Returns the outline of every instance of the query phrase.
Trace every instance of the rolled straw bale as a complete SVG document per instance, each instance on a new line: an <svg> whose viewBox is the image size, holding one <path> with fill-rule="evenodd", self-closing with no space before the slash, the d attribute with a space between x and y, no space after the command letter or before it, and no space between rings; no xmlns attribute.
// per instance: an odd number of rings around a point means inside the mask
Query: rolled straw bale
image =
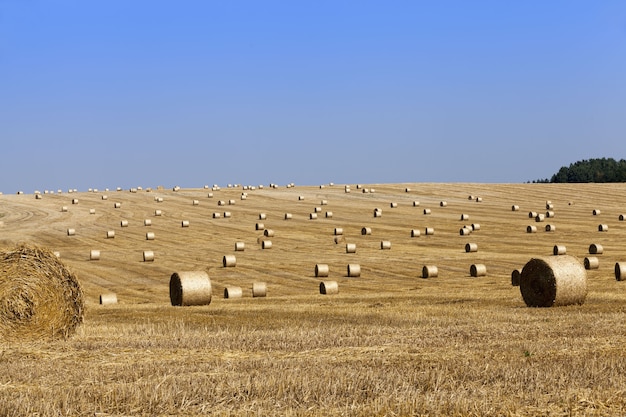
<svg viewBox="0 0 626 417"><path fill-rule="evenodd" d="M530 211L528 214L529 218L536 218L538 213L533 211Z"/></svg>
<svg viewBox="0 0 626 417"><path fill-rule="evenodd" d="M337 294L338 292L338 285L337 281L324 281L320 282L319 287L320 294L324 295L328 295Z"/></svg>
<svg viewBox="0 0 626 417"><path fill-rule="evenodd" d="M548 211L545 213L545 217L548 218L554 218L555 216L555 212L553 211Z"/></svg>
<svg viewBox="0 0 626 417"><path fill-rule="evenodd" d="M467 214L461 214L460 216L460 220L462 221L467 220L469 219L469 215Z"/></svg>
<svg viewBox="0 0 626 417"><path fill-rule="evenodd" d="M600 232L604 232L608 231L608 225L606 224L602 224L598 225L598 231Z"/></svg>
<svg viewBox="0 0 626 417"><path fill-rule="evenodd" d="M226 202L222 200L219 200L218 202L218 206L221 206L226 205Z"/></svg>
<svg viewBox="0 0 626 417"><path fill-rule="evenodd" d="M67 235L70 236L74 236L75 234L75 229L73 228L68 228L67 231Z"/></svg>
<svg viewBox="0 0 626 417"><path fill-rule="evenodd" d="M245 243L241 241L237 241L236 243L235 241L235 251L244 251L245 249Z"/></svg>
<svg viewBox="0 0 626 417"><path fill-rule="evenodd" d="M121 220L120 222L120 226L123 227L128 227L129 223L128 224L128 220Z"/></svg>
<svg viewBox="0 0 626 417"><path fill-rule="evenodd" d="M320 213L322 210L322 208L320 207L315 207L314 210L315 213Z"/></svg>
<svg viewBox="0 0 626 417"><path fill-rule="evenodd" d="M416 207L420 206L420 202L418 201L413 201L413 206Z"/></svg>
<svg viewBox="0 0 626 417"><path fill-rule="evenodd" d="M520 208L519 205L512 205L512 211L519 211Z"/></svg>
<svg viewBox="0 0 626 417"><path fill-rule="evenodd" d="M224 298L227 299L242 298L243 294L242 288L237 286L228 286L224 288Z"/></svg>
<svg viewBox="0 0 626 417"><path fill-rule="evenodd" d="M520 286L521 272L519 269L516 269L512 271L511 276L511 285L514 286Z"/></svg>
<svg viewBox="0 0 626 417"><path fill-rule="evenodd" d="M477 277L486 276L487 272L487 267L483 264L472 264L470 267L470 276L473 277Z"/></svg>
<svg viewBox="0 0 626 417"><path fill-rule="evenodd" d="M153 232L147 232L146 235L146 240L154 240L155 238L155 233Z"/></svg>
<svg viewBox="0 0 626 417"><path fill-rule="evenodd" d="M589 270L592 269L598 269L599 267L599 261L597 257L585 257L584 259L584 263L585 269Z"/></svg>
<svg viewBox="0 0 626 417"><path fill-rule="evenodd" d="M417 229L412 229L411 232L411 237L419 237L420 235L420 231Z"/></svg>
<svg viewBox="0 0 626 417"><path fill-rule="evenodd" d="M165 200L164 199L163 197L157 197L156 201L158 202L156 203L161 203Z"/></svg>
<svg viewBox="0 0 626 417"><path fill-rule="evenodd" d="M445 201L441 201L440 203L440 207L445 207L447 206L447 202Z"/></svg>
<svg viewBox="0 0 626 417"><path fill-rule="evenodd" d="M117 304L118 302L117 295L114 293L109 293L105 294L101 294L99 297L99 303L100 305L104 305Z"/></svg>
<svg viewBox="0 0 626 417"><path fill-rule="evenodd" d="M391 241L386 240L382 240L384 241L381 241L381 250L387 250L391 249Z"/></svg>
<svg viewBox="0 0 626 417"><path fill-rule="evenodd" d="M207 195L207 198L213 198L214 194L211 192L210 191Z"/></svg>
<svg viewBox="0 0 626 417"><path fill-rule="evenodd" d="M189 220L182 220L181 223L181 227L186 228L187 226L188 228L190 224Z"/></svg>
<svg viewBox="0 0 626 417"><path fill-rule="evenodd" d="M195 205L199 205L199 200L195 199L193 200L192 201L192 205L197 206Z"/></svg>
<svg viewBox="0 0 626 417"><path fill-rule="evenodd" d="M232 214L230 211L226 211L223 213L223 217L226 218L231 218Z"/></svg>
<svg viewBox="0 0 626 417"><path fill-rule="evenodd" d="M575 257L568 255L537 258L531 259L522 269L520 284L520 290L527 307L542 307L561 306L575 304L583 304L587 294L587 275L583 266Z"/></svg>
<svg viewBox="0 0 626 417"><path fill-rule="evenodd" d="M61 256L61 255L59 251L54 251L53 253L55 257L60 258Z"/></svg>
<svg viewBox="0 0 626 417"><path fill-rule="evenodd" d="M434 228L428 227L425 228L425 233L423 234L428 235L434 235Z"/></svg>
<svg viewBox="0 0 626 417"><path fill-rule="evenodd" d="M398 207L398 203L396 202L391 202L390 204L390 208L396 208Z"/></svg>
<svg viewBox="0 0 626 417"><path fill-rule="evenodd" d="M315 276L318 277L328 277L329 275L329 266L326 264L316 264L315 267Z"/></svg>
<svg viewBox="0 0 626 417"><path fill-rule="evenodd" d="M314 220L317 219L317 213L310 213L309 218L310 220Z"/></svg>
<svg viewBox="0 0 626 417"><path fill-rule="evenodd" d="M344 191L345 193L349 193L351 192L351 188L349 186L345 186Z"/></svg>
<svg viewBox="0 0 626 417"><path fill-rule="evenodd" d="M410 188L405 188L405 192L407 193L412 191L411 190Z"/></svg>
<svg viewBox="0 0 626 417"><path fill-rule="evenodd" d="M477 243L467 243L465 246L465 252L468 253L472 252L476 252L478 251L478 247Z"/></svg>
<svg viewBox="0 0 626 417"><path fill-rule="evenodd" d="M262 250L263 249L271 249L272 247L272 242L269 240L263 240L261 243Z"/></svg>
<svg viewBox="0 0 626 417"><path fill-rule="evenodd" d="M83 292L76 276L50 250L36 246L20 245L10 249L0 250L0 338L5 341L67 338L75 333L76 328L83 322L84 310Z"/></svg>
<svg viewBox="0 0 626 417"><path fill-rule="evenodd" d="M256 298L259 297L266 297L267 293L267 286L265 282L254 282L252 288L252 297Z"/></svg>
<svg viewBox="0 0 626 417"><path fill-rule="evenodd" d="M536 233L537 231L537 227L534 225L528 225L526 229L527 233Z"/></svg>
<svg viewBox="0 0 626 417"><path fill-rule="evenodd" d="M547 224L545 227L545 231L548 232L554 232L556 230L556 226L552 224Z"/></svg>
<svg viewBox="0 0 626 417"><path fill-rule="evenodd" d="M154 252L150 250L147 250L143 251L143 258L144 262L153 262L155 258Z"/></svg>
<svg viewBox="0 0 626 417"><path fill-rule="evenodd" d="M424 215L428 215L431 214L431 209L424 209L423 212Z"/></svg>
<svg viewBox="0 0 626 417"><path fill-rule="evenodd" d="M373 215L375 218L382 217L382 210L380 209L374 209Z"/></svg>
<svg viewBox="0 0 626 417"><path fill-rule="evenodd" d="M466 227L462 227L459 232L461 236L469 235L471 232L471 230L470 229Z"/></svg>
<svg viewBox="0 0 626 417"><path fill-rule="evenodd" d="M90 253L90 260L99 260L100 258L100 251L98 250L91 250Z"/></svg>
<svg viewBox="0 0 626 417"><path fill-rule="evenodd" d="M212 215L213 218L221 218L222 215L220 214L222 213L216 212L215 211Z"/></svg>
<svg viewBox="0 0 626 417"><path fill-rule="evenodd" d="M187 306L210 305L212 296L212 288L211 281L208 275L205 271L182 271L180 272L175 272L171 275L170 282L170 300L172 306Z"/></svg>
<svg viewBox="0 0 626 417"><path fill-rule="evenodd" d="M255 230L260 231L260 230L264 230L265 229L265 225L263 223L257 222L255 225Z"/></svg>
<svg viewBox="0 0 626 417"><path fill-rule="evenodd" d="M472 231L476 231L480 230L481 227L480 224L476 223L472 223L474 224L471 224L471 227Z"/></svg>
<svg viewBox="0 0 626 417"><path fill-rule="evenodd" d="M106 195L102 195L101 198L103 200L107 200L108 198L108 196Z"/></svg>
<svg viewBox="0 0 626 417"><path fill-rule="evenodd" d="M235 267L236 265L236 259L235 255L224 255L223 258L223 267Z"/></svg>
<svg viewBox="0 0 626 417"><path fill-rule="evenodd" d="M615 277L617 281L622 281L626 280L626 262L616 262L614 270L615 270Z"/></svg>
<svg viewBox="0 0 626 417"><path fill-rule="evenodd" d="M422 269L422 278L430 278L437 277L438 275L438 270L437 266L433 265L424 265Z"/></svg>
<svg viewBox="0 0 626 417"><path fill-rule="evenodd" d="M626 219L626 215L622 214L620 214L618 218L619 221L624 221Z"/></svg>
<svg viewBox="0 0 626 417"><path fill-rule="evenodd" d="M600 213L602 212L598 209L594 209L592 213L595 216L602 214Z"/></svg>
<svg viewBox="0 0 626 417"><path fill-rule="evenodd" d="M346 253L356 253L356 244L352 243L347 243L346 246Z"/></svg>
<svg viewBox="0 0 626 417"><path fill-rule="evenodd" d="M108 230L106 234L106 238L114 238L115 236L115 231L111 230Z"/></svg>
<svg viewBox="0 0 626 417"><path fill-rule="evenodd" d="M284 216L284 220L287 220L292 219L292 214L290 213L285 213Z"/></svg>
<svg viewBox="0 0 626 417"><path fill-rule="evenodd" d="M361 235L371 235L372 231L371 228L367 227L363 227L361 230Z"/></svg>
<svg viewBox="0 0 626 417"><path fill-rule="evenodd" d="M157 209L156 211L155 209L154 215L156 216L160 216L162 215L162 211Z"/></svg>
<svg viewBox="0 0 626 417"><path fill-rule="evenodd" d="M78 204L79 200L77 198L73 198L75 199L72 199L72 204Z"/></svg>
<svg viewBox="0 0 626 417"><path fill-rule="evenodd" d="M343 228L338 227L334 229L334 235L343 235Z"/></svg>
<svg viewBox="0 0 626 417"><path fill-rule="evenodd" d="M300 195L298 198L299 201L303 201L304 200L304 196Z"/></svg>
<svg viewBox="0 0 626 417"><path fill-rule="evenodd" d="M350 277L360 277L361 273L361 268L359 264L348 264L347 267L347 276Z"/></svg>
<svg viewBox="0 0 626 417"><path fill-rule="evenodd" d="M242 194L240 197L241 200L246 200L247 198L247 194Z"/></svg>
<svg viewBox="0 0 626 417"><path fill-rule="evenodd" d="M259 213L258 218L260 220L266 220L267 215L265 214L267 213Z"/></svg>
<svg viewBox="0 0 626 417"><path fill-rule="evenodd" d="M229 205L234 205L236 204L236 200L232 199L231 198L228 202Z"/></svg>
<svg viewBox="0 0 626 417"><path fill-rule="evenodd" d="M552 210L554 209L554 205L553 204L548 202L547 204L546 202L546 207L545 205L546 210Z"/></svg>
<svg viewBox="0 0 626 417"><path fill-rule="evenodd" d="M96 214L96 209L89 209L89 214Z"/></svg>
<svg viewBox="0 0 626 417"><path fill-rule="evenodd" d="M326 211L325 213L325 217L328 218L332 218L333 216L333 212L331 211Z"/></svg>
<svg viewBox="0 0 626 417"><path fill-rule="evenodd" d="M117 202L114 203L114 208L121 208L121 203Z"/></svg>
<svg viewBox="0 0 626 417"><path fill-rule="evenodd" d="M483 201L483 198L481 197L476 197L475 201L479 203Z"/></svg>
<svg viewBox="0 0 626 417"><path fill-rule="evenodd" d="M152 220L150 219L144 219L144 226L151 226L152 224Z"/></svg>
<svg viewBox="0 0 626 417"><path fill-rule="evenodd" d="M566 246L562 245L555 245L553 248L553 255L557 256L566 254Z"/></svg>
<svg viewBox="0 0 626 417"><path fill-rule="evenodd" d="M545 215L542 213L538 213L536 217L535 216L535 221L538 222L543 222L545 219Z"/></svg>
<svg viewBox="0 0 626 417"><path fill-rule="evenodd" d="M265 229L264 232L264 236L267 237L272 237L276 234L275 233L273 229Z"/></svg>
<svg viewBox="0 0 626 417"><path fill-rule="evenodd" d="M589 253L592 254L602 254L603 252L603 246L599 244L591 244L589 247Z"/></svg>
<svg viewBox="0 0 626 417"><path fill-rule="evenodd" d="M68 211L68 207L66 206L62 206L61 210L62 212L66 212Z"/></svg>
<svg viewBox="0 0 626 417"><path fill-rule="evenodd" d="M327 205L328 203L328 201L324 199L325 200L321 200L320 205Z"/></svg>

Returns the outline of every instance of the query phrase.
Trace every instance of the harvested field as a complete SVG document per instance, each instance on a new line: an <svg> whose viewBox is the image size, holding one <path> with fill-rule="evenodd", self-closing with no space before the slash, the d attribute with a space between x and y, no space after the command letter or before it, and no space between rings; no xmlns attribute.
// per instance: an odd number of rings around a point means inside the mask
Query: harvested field
<svg viewBox="0 0 626 417"><path fill-rule="evenodd" d="M51 193L40 199L6 192L0 196L1 245L34 244L57 252L79 281L85 298L84 321L68 340L1 341L0 415L195 415L382 416L386 415L529 416L541 415L620 416L626 408L626 335L622 330L626 309L626 283L615 280L614 264L626 261L626 223L618 220L626 205L626 184L405 184L364 184L373 193L345 192L345 185L268 187L246 190L246 199L241 200L242 186L213 188L211 201L203 188L156 189L150 192L108 191L109 198L121 204L117 209L97 192ZM584 304L545 308L527 308L518 287L511 285L511 272L536 257L552 257L554 245L562 245L582 263L592 243L602 246L599 268L586 270L588 291ZM233 285L245 289L242 298L230 299L214 296L209 305L179 307L170 305L169 279L175 271L207 271L214 295ZM548 199L553 205L555 231L527 233L529 211L543 212ZM470 233L480 252L465 252L466 236L459 235L459 212L481 226ZM315 276L315 264L329 265L328 281L336 281L341 291L331 296L320 295L320 279ZM271 250L262 250L263 230L256 227L260 213L265 213L264 228L275 231ZM237 253L236 268L223 268L223 255L241 241L246 249ZM333 216L309 220L313 204L324 200ZM475 279L467 273L469 264L488 264L488 275ZM229 206L230 217L212 217L219 201L238 201ZM346 253L345 245L333 242L340 227L343 239L358 246L356 253ZM260 281L267 286L267 297L253 297L250 288ZM100 294L116 293L119 303L100 306ZM437 265L438 276L422 280L423 265ZM389 206L390 200L398 205L378 218L371 215L375 208ZM347 264L359 264L361 277L347 277ZM435 234L411 238L410 230L436 229ZM594 210L600 210L608 231L600 233ZM97 247L104 255L95 263L85 254ZM143 262L142 252L154 251L154 262ZM390 250L381 250L381 239L394 242ZM146 241L146 229L159 238ZM106 239L109 230L115 230L115 239ZM371 235L361 233L363 227L371 228ZM481 203L467 198L480 195ZM193 227L180 227L184 219ZM67 237L70 227L77 235Z"/></svg>

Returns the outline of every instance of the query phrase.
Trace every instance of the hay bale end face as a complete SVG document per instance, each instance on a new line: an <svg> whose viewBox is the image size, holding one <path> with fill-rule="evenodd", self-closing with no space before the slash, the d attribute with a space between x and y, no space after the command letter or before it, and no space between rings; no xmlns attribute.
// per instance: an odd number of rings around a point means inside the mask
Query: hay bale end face
<svg viewBox="0 0 626 417"><path fill-rule="evenodd" d="M348 264L347 267L347 276L350 277L360 277L361 273L361 268L359 264Z"/></svg>
<svg viewBox="0 0 626 417"><path fill-rule="evenodd" d="M330 295L337 294L338 292L338 283L335 281L324 281L320 282L319 287L320 294L325 295Z"/></svg>
<svg viewBox="0 0 626 417"><path fill-rule="evenodd" d="M575 257L568 255L541 258L533 258L522 269L520 284L520 290L527 307L542 307L561 306L584 303L587 293L587 274L582 264Z"/></svg>
<svg viewBox="0 0 626 417"><path fill-rule="evenodd" d="M615 275L615 277L617 281L625 281L626 279L626 262L616 262L614 269Z"/></svg>
<svg viewBox="0 0 626 417"><path fill-rule="evenodd" d="M470 267L470 276L473 277L477 277L486 276L487 274L487 269L485 265L483 264L472 264Z"/></svg>
<svg viewBox="0 0 626 417"><path fill-rule="evenodd" d="M326 264L316 264L315 267L315 276L318 277L328 277L329 275L329 266Z"/></svg>
<svg viewBox="0 0 626 417"><path fill-rule="evenodd" d="M478 247L477 243L467 243L465 246L465 252L468 253L472 252L476 252L478 251Z"/></svg>
<svg viewBox="0 0 626 417"><path fill-rule="evenodd" d="M516 269L512 271L511 276L511 285L514 286L520 286L521 272L519 269Z"/></svg>
<svg viewBox="0 0 626 417"><path fill-rule="evenodd" d="M592 254L602 254L603 252L603 246L599 244L591 244L589 247L589 253Z"/></svg>
<svg viewBox="0 0 626 417"><path fill-rule="evenodd" d="M438 275L438 270L437 266L433 265L424 265L422 269L422 278L428 278L437 277Z"/></svg>
<svg viewBox="0 0 626 417"><path fill-rule="evenodd" d="M170 282L170 298L172 306L189 306L206 305L210 304L212 296L212 288L210 279L207 273L203 271L185 271L181 272L176 272L171 275Z"/></svg>
<svg viewBox="0 0 626 417"><path fill-rule="evenodd" d="M236 265L236 259L235 255L224 255L223 258L223 267L235 267Z"/></svg>
<svg viewBox="0 0 626 417"><path fill-rule="evenodd" d="M553 255L557 256L560 255L565 255L566 253L566 246L562 245L555 245L553 248Z"/></svg>
<svg viewBox="0 0 626 417"><path fill-rule="evenodd" d="M75 333L76 328L83 322L84 312L84 303L83 292L76 276L50 250L35 246L21 245L14 248L0 251L0 336L3 340L8 341L68 338Z"/></svg>
<svg viewBox="0 0 626 417"><path fill-rule="evenodd" d="M594 269L598 269L599 267L599 261L597 257L585 257L584 260L584 266L586 270Z"/></svg>

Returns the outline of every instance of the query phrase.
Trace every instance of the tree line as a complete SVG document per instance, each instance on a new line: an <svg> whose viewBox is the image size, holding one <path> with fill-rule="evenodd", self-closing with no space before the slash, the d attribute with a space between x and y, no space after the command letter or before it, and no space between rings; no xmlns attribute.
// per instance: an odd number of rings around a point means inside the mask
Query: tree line
<svg viewBox="0 0 626 417"><path fill-rule="evenodd" d="M578 161L569 165L569 167L563 166L550 178L536 180L531 182L538 183L599 183L626 182L626 160L622 159L618 161L612 158L597 158Z"/></svg>

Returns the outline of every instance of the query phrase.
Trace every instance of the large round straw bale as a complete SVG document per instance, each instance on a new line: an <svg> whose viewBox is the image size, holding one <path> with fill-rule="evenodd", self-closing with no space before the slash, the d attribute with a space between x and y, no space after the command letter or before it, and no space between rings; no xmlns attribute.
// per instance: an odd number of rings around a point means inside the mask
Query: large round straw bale
<svg viewBox="0 0 626 417"><path fill-rule="evenodd" d="M181 271L172 274L170 280L170 298L172 306L189 306L206 305L210 304L212 296L212 288L211 281L208 275L205 271Z"/></svg>
<svg viewBox="0 0 626 417"><path fill-rule="evenodd" d="M514 286L520 286L521 272L519 269L516 269L512 271L511 276L511 285Z"/></svg>
<svg viewBox="0 0 626 417"><path fill-rule="evenodd" d="M469 235L471 232L471 230L470 229L466 227L462 227L459 232L461 236Z"/></svg>
<svg viewBox="0 0 626 417"><path fill-rule="evenodd" d="M594 209L592 213L595 216L602 214L600 213L602 212L598 209Z"/></svg>
<svg viewBox="0 0 626 417"><path fill-rule="evenodd" d="M265 228L264 224L262 223L256 223L255 226L255 230L264 230Z"/></svg>
<svg viewBox="0 0 626 417"><path fill-rule="evenodd" d="M487 272L487 267L483 264L472 264L470 267L470 276L475 277L486 276Z"/></svg>
<svg viewBox="0 0 626 417"><path fill-rule="evenodd" d="M382 240L384 241L381 241L381 250L387 250L391 249L391 241L386 240Z"/></svg>
<svg viewBox="0 0 626 417"><path fill-rule="evenodd" d="M390 204L390 208L396 208L398 207L398 203L396 202L391 202Z"/></svg>
<svg viewBox="0 0 626 417"><path fill-rule="evenodd" d="M599 244L591 244L589 247L589 253L592 254L602 254L603 252L603 246Z"/></svg>
<svg viewBox="0 0 626 417"><path fill-rule="evenodd" d="M520 208L519 205L512 205L511 209L513 210L511 211L519 211Z"/></svg>
<svg viewBox="0 0 626 417"><path fill-rule="evenodd" d="M438 270L437 266L433 265L424 265L422 269L422 278L428 278L437 277L438 275Z"/></svg>
<svg viewBox="0 0 626 417"><path fill-rule="evenodd" d="M621 213L618 217L619 222L620 221L624 221L626 219L626 215L622 214Z"/></svg>
<svg viewBox="0 0 626 417"><path fill-rule="evenodd" d="M152 223L151 219L144 219L144 226L151 226L152 224Z"/></svg>
<svg viewBox="0 0 626 417"><path fill-rule="evenodd" d="M68 207L66 206L62 206L61 210L62 212L66 212L68 211Z"/></svg>
<svg viewBox="0 0 626 417"><path fill-rule="evenodd" d="M598 225L598 231L600 232L604 232L608 231L608 225L606 224L602 224Z"/></svg>
<svg viewBox="0 0 626 417"><path fill-rule="evenodd" d="M375 218L382 217L382 210L378 208L375 208L373 212L373 215Z"/></svg>
<svg viewBox="0 0 626 417"><path fill-rule="evenodd" d="M411 232L411 237L419 237L420 235L420 230L416 229L412 229Z"/></svg>
<svg viewBox="0 0 626 417"><path fill-rule="evenodd" d="M223 258L223 267L235 267L236 265L236 259L235 255L224 255Z"/></svg>
<svg viewBox="0 0 626 417"><path fill-rule="evenodd" d="M481 201L482 203L483 199L482 197L477 197L476 196L475 201L480 203Z"/></svg>
<svg viewBox="0 0 626 417"><path fill-rule="evenodd" d="M104 294L99 295L99 303L100 305L104 305L117 304L118 302L117 295L114 293L108 293Z"/></svg>
<svg viewBox="0 0 626 417"><path fill-rule="evenodd" d="M614 270L615 270L615 277L617 281L622 281L626 280L626 262L616 262Z"/></svg>
<svg viewBox="0 0 626 417"><path fill-rule="evenodd" d="M79 200L77 198L73 198L75 199L72 199L72 204L78 204Z"/></svg>
<svg viewBox="0 0 626 417"><path fill-rule="evenodd" d="M481 229L481 228L480 224L476 223L472 223L474 224L471 224L471 227L472 231L477 231Z"/></svg>
<svg viewBox="0 0 626 417"><path fill-rule="evenodd" d="M232 214L230 211L224 211L223 213L223 217L226 218L231 218Z"/></svg>
<svg viewBox="0 0 626 417"><path fill-rule="evenodd" d="M529 218L536 218L536 217L538 213L533 211L530 211L528 214Z"/></svg>
<svg viewBox="0 0 626 417"><path fill-rule="evenodd" d="M554 218L555 216L555 212L553 211L548 211L545 213L545 217L548 218Z"/></svg>
<svg viewBox="0 0 626 417"><path fill-rule="evenodd" d="M317 213L310 213L309 218L311 220L317 219L318 215L317 217Z"/></svg>
<svg viewBox="0 0 626 417"><path fill-rule="evenodd" d="M106 234L106 238L114 238L115 236L115 231L111 230L108 230Z"/></svg>
<svg viewBox="0 0 626 417"><path fill-rule="evenodd" d="M535 221L538 222L543 222L545 219L545 215L542 213L538 213L536 217L535 216Z"/></svg>
<svg viewBox="0 0 626 417"><path fill-rule="evenodd" d="M146 235L146 240L154 240L155 238L155 233L153 232L147 232Z"/></svg>
<svg viewBox="0 0 626 417"><path fill-rule="evenodd" d="M265 282L254 282L252 288L252 297L256 298L259 297L266 297L267 293L267 286Z"/></svg>
<svg viewBox="0 0 626 417"><path fill-rule="evenodd" d="M552 224L547 224L545 227L545 231L548 232L554 232L556 230L556 226Z"/></svg>
<svg viewBox="0 0 626 417"><path fill-rule="evenodd" d="M315 276L318 277L328 277L329 273L329 266L326 264L316 264L315 267Z"/></svg>
<svg viewBox="0 0 626 417"><path fill-rule="evenodd" d="M222 216L220 212L214 212L212 215L213 218L221 218L221 216Z"/></svg>
<svg viewBox="0 0 626 417"><path fill-rule="evenodd" d="M0 336L3 341L18 340L31 340L49 338L66 338L72 335L83 320L84 310L84 302L82 289L75 275L48 249L26 245L21 245L14 248L0 250Z"/></svg>
<svg viewBox="0 0 626 417"><path fill-rule="evenodd" d="M155 258L154 252L150 250L147 250L143 251L143 258L144 262L153 262Z"/></svg>
<svg viewBox="0 0 626 417"><path fill-rule="evenodd" d="M440 203L440 207L445 207L447 206L447 202L445 201L441 201Z"/></svg>
<svg viewBox="0 0 626 417"><path fill-rule="evenodd" d="M405 191L406 193L411 192L411 189L407 187L406 189L405 187Z"/></svg>
<svg viewBox="0 0 626 417"><path fill-rule="evenodd" d="M192 205L199 205L199 200L195 199L193 200L192 201Z"/></svg>
<svg viewBox="0 0 626 417"><path fill-rule="evenodd" d="M115 203L114 204L114 208L121 208L121 203L117 202Z"/></svg>
<svg viewBox="0 0 626 417"><path fill-rule="evenodd" d="M98 250L91 250L90 253L90 260L99 260L100 258L100 251Z"/></svg>
<svg viewBox="0 0 626 417"><path fill-rule="evenodd" d="M460 215L460 220L462 221L467 220L469 219L469 215L464 213Z"/></svg>
<svg viewBox="0 0 626 417"><path fill-rule="evenodd" d="M557 256L558 255L565 255L566 253L566 246L562 245L555 245L553 248L553 255Z"/></svg>
<svg viewBox="0 0 626 417"><path fill-rule="evenodd" d="M328 218L332 218L333 216L333 212L331 211L326 211L325 213L325 217Z"/></svg>
<svg viewBox="0 0 626 417"><path fill-rule="evenodd" d="M428 227L426 227L425 230L425 235L434 235L434 228Z"/></svg>
<svg viewBox="0 0 626 417"><path fill-rule="evenodd" d="M186 228L187 226L188 228L190 224L189 220L182 220L181 223L181 227Z"/></svg>
<svg viewBox="0 0 626 417"><path fill-rule="evenodd" d="M226 205L226 202L222 200L218 200L218 206L221 206Z"/></svg>
<svg viewBox="0 0 626 417"><path fill-rule="evenodd" d="M271 249L272 247L272 242L269 240L263 240L261 243L262 250L263 249Z"/></svg>
<svg viewBox="0 0 626 417"><path fill-rule="evenodd" d="M343 235L343 228L338 227L334 229L334 235Z"/></svg>
<svg viewBox="0 0 626 417"><path fill-rule="evenodd" d="M95 214L96 212L96 210L92 208L92 209L89 210L90 215L91 214Z"/></svg>
<svg viewBox="0 0 626 417"><path fill-rule="evenodd" d="M299 201L303 201L304 200L304 196L300 195L298 198Z"/></svg>
<svg viewBox="0 0 626 417"><path fill-rule="evenodd" d="M348 264L347 267L347 276L350 277L360 277L361 273L361 268L359 264Z"/></svg>
<svg viewBox="0 0 626 417"><path fill-rule="evenodd" d="M228 286L224 288L224 299L242 298L243 294L242 288L237 286Z"/></svg>
<svg viewBox="0 0 626 417"><path fill-rule="evenodd" d="M465 248L465 252L468 253L472 252L476 252L478 251L478 247L477 243L466 243Z"/></svg>
<svg viewBox="0 0 626 417"><path fill-rule="evenodd" d="M599 267L599 261L597 257L585 257L584 259L584 263L585 269L589 270L590 269L598 269Z"/></svg>
<svg viewBox="0 0 626 417"><path fill-rule="evenodd" d="M356 244L352 243L347 243L346 246L346 253L356 253Z"/></svg>
<svg viewBox="0 0 626 417"><path fill-rule="evenodd" d="M264 236L268 237L272 237L276 234L275 233L273 229L265 229L264 232Z"/></svg>
<svg viewBox="0 0 626 417"><path fill-rule="evenodd" d="M285 213L284 216L284 220L287 220L292 219L292 214L290 213Z"/></svg>
<svg viewBox="0 0 626 417"><path fill-rule="evenodd" d="M236 204L236 200L232 199L229 199L228 204L230 205L234 205Z"/></svg>
<svg viewBox="0 0 626 417"><path fill-rule="evenodd" d="M431 214L431 209L424 209L423 212L424 215L428 215Z"/></svg>
<svg viewBox="0 0 626 417"><path fill-rule="evenodd" d="M327 295L337 294L338 292L338 285L337 281L324 281L320 282L319 287L320 294Z"/></svg>
<svg viewBox="0 0 626 417"><path fill-rule="evenodd" d="M372 231L371 228L367 227L363 227L361 230L361 235L371 235Z"/></svg>
<svg viewBox="0 0 626 417"><path fill-rule="evenodd" d="M236 242L235 243L235 251L244 251L245 249L245 243L242 241L238 241Z"/></svg>
<svg viewBox="0 0 626 417"><path fill-rule="evenodd" d="M554 209L554 205L552 203L548 202L547 202L545 207L547 211L548 210L552 210Z"/></svg>
<svg viewBox="0 0 626 417"><path fill-rule="evenodd" d="M321 200L320 205L327 205L328 203L328 201L324 199L325 200Z"/></svg>
<svg viewBox="0 0 626 417"><path fill-rule="evenodd" d="M68 228L67 231L67 235L70 236L74 236L75 234L75 229L73 228Z"/></svg>
<svg viewBox="0 0 626 417"><path fill-rule="evenodd" d="M259 213L258 218L260 220L266 220L266 213Z"/></svg>
<svg viewBox="0 0 626 417"><path fill-rule="evenodd" d="M531 259L522 269L520 285L520 290L525 303L530 307L546 307L576 304L583 304L587 294L587 276L584 267L575 257L568 255L558 256Z"/></svg>
<svg viewBox="0 0 626 417"><path fill-rule="evenodd" d="M161 216L162 214L162 210L157 209L156 211L155 209L154 215L157 216Z"/></svg>
<svg viewBox="0 0 626 417"><path fill-rule="evenodd" d="M129 223L128 224L128 220L121 220L120 222L120 226L123 227L128 227Z"/></svg>
<svg viewBox="0 0 626 417"><path fill-rule="evenodd" d="M537 231L537 227L534 225L528 225L526 229L527 233L536 233Z"/></svg>
<svg viewBox="0 0 626 417"><path fill-rule="evenodd" d="M416 207L420 206L420 202L418 201L413 201L413 206Z"/></svg>

